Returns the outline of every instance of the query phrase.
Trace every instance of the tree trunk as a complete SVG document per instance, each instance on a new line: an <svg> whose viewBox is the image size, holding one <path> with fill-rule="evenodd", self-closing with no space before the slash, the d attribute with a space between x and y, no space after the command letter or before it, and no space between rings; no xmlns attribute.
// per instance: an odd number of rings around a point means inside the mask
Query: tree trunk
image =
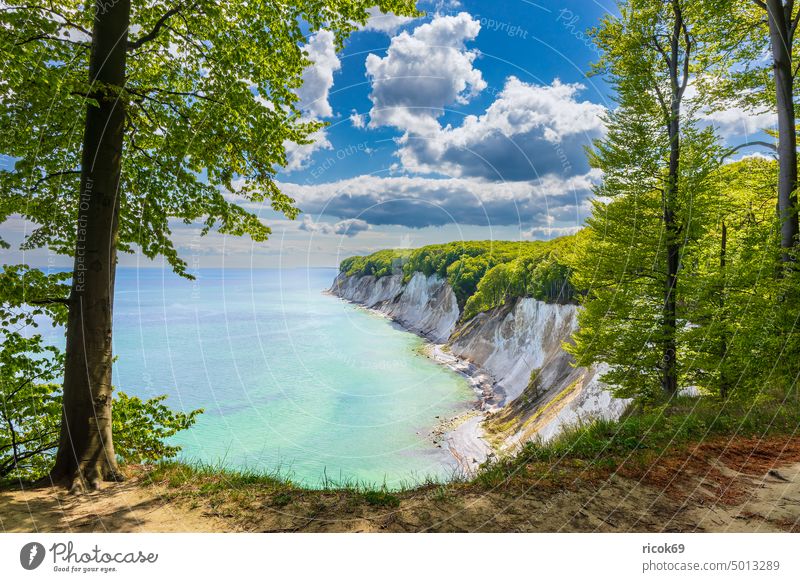
<svg viewBox="0 0 800 582"><path fill-rule="evenodd" d="M727 399L730 392L730 382L727 371L728 342L727 319L724 314L725 310L726 275L727 249L727 225L723 218L721 229L721 241L719 261L720 267L719 304L719 311L723 316L723 327L720 340L720 382L719 386L721 399Z"/></svg>
<svg viewBox="0 0 800 582"><path fill-rule="evenodd" d="M674 23L670 43L670 57L667 61L671 85L670 106L668 125L668 136L670 144L670 152L668 170L663 198L663 218L666 235L666 272L662 318L663 349L662 360L662 390L668 396L674 396L678 390L677 345L676 333L677 319L677 301L676 297L680 262L680 232L676 217L679 182L680 156L680 117L682 96L686 81L679 82L680 42L681 36L684 32L684 24L680 5L677 0L673 0ZM686 45L684 58L688 61L690 47Z"/></svg>
<svg viewBox="0 0 800 582"><path fill-rule="evenodd" d="M778 191L778 215L781 226L781 246L783 250L783 262L790 261L790 256L787 250L797 244L798 226L796 187L798 178L796 130L793 97L793 88L791 10L793 2L789 4L788 18L782 0L766 0L775 82L778 123L778 146L779 168Z"/></svg>
<svg viewBox="0 0 800 582"><path fill-rule="evenodd" d="M677 343L676 339L677 309L676 296L680 256L679 234L676 222L675 209L679 182L678 178L680 154L679 127L680 104L678 100L673 96L672 118L669 125L670 153L668 174L664 200L664 220L666 235L667 270L665 282L662 331L664 335L663 351L662 388L667 396L673 396L678 390L677 369Z"/></svg>
<svg viewBox="0 0 800 582"><path fill-rule="evenodd" d="M80 201L77 219L77 234L67 329L66 356L60 441L51 478L55 481L68 483L73 491L99 487L100 480L116 480L120 478L113 445L111 427L112 357L112 322L120 198L120 183L125 107L118 90L125 83L127 40L131 0L96 1L95 8L89 75L91 94L99 103L99 107L89 105L86 117L82 156Z"/></svg>

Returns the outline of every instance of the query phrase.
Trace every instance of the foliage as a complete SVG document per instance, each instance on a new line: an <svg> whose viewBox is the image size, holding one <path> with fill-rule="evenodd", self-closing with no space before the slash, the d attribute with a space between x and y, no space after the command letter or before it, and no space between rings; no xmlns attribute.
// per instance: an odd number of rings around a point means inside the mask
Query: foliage
<svg viewBox="0 0 800 582"><path fill-rule="evenodd" d="M526 254L508 262L498 264L487 271L479 281L475 293L466 301L464 318L468 319L480 312L489 310L504 304L516 297L529 297L550 302L567 303L575 300L575 293L570 281L570 270L564 259L572 252L577 236L566 236L532 246Z"/></svg>
<svg viewBox="0 0 800 582"><path fill-rule="evenodd" d="M173 411L162 403L167 397L163 395L144 400L118 392L113 404L112 416L115 452L123 463L149 463L175 457L180 450L178 446L166 444L167 439L180 431L190 428L203 410L199 409L186 413Z"/></svg>
<svg viewBox="0 0 800 582"><path fill-rule="evenodd" d="M45 476L49 471L58 441L61 410L61 388L55 384L27 384L15 392L3 392L0 433L0 478L10 478L32 480ZM163 404L166 396L160 396L144 400L119 392L115 396L112 408L112 418L116 452L120 461L126 463L150 463L175 457L180 450L178 446L168 444L167 440L177 432L191 427L202 410L196 410L186 413L173 411Z"/></svg>
<svg viewBox="0 0 800 582"><path fill-rule="evenodd" d="M63 355L56 347L44 345L41 334L35 333L36 328L48 319L55 326L66 319L66 308L63 302L69 287L63 283L66 277L64 273L48 274L24 265L6 266L0 273L0 477L13 473L21 475L40 475L46 468L47 458L45 453L57 444L60 415L60 403L54 383L62 373Z"/></svg>
<svg viewBox="0 0 800 582"><path fill-rule="evenodd" d="M710 41L701 55L698 69L703 73L697 75L698 98L711 110L723 110L737 105L757 114L775 108L776 100L772 56L770 52L770 37L766 6L752 0L745 2L737 0L708 0L697 4L697 8L702 11L702 24ZM789 47L793 63L800 55L800 48L797 35L793 33ZM789 22L795 20L800 12L800 5L792 0L783 4L790 9Z"/></svg>
<svg viewBox="0 0 800 582"><path fill-rule="evenodd" d="M697 241L707 226L708 211L716 202L711 179L721 156L713 130L697 128L693 106L682 106L682 98L694 60L690 52L700 44L694 29L695 14L682 2L661 3L635 0L622 3L620 17L607 16L595 37L604 54L597 69L608 74L617 92L618 107L608 114L606 136L596 142L589 156L592 166L603 172L603 183L597 186L587 227L568 261L573 272L572 282L582 293L582 306L574 345L567 346L581 366L606 362L610 367L603 380L613 385L618 396L656 398L661 391L675 392L684 370L681 330L689 316L683 295L685 266L692 263ZM662 45L665 37L675 40L669 56ZM674 32L682 21L680 45ZM676 60L681 62L682 75L673 70Z"/></svg>
<svg viewBox="0 0 800 582"><path fill-rule="evenodd" d="M407 0L300 0L291 2L198 0L169 6L152 0L131 3L130 31L127 64L124 90L87 83L93 12L80 0L63 0L57 3L37 0L23 3L7 2L0 11L0 94L0 153L14 160L14 167L0 172L0 223L16 213L38 225L25 239L24 248L46 247L59 254L72 255L75 245L81 149L86 108L95 105L100 94L111 91L125 108L126 116L121 191L119 250L133 252L136 248L148 258L163 255L176 272L189 276L170 237L174 222L199 224L203 235L214 229L226 234L251 236L255 241L264 241L271 232L251 208L264 205L293 218L298 212L292 199L280 191L274 175L287 164L287 152L293 144L308 144L322 124L305 116L299 109L296 91L310 62L303 46L311 35L324 28L333 34L338 48L356 27L366 22L371 5L401 15L416 14L414 3Z"/></svg>
<svg viewBox="0 0 800 582"><path fill-rule="evenodd" d="M776 163L755 157L721 167L710 176L707 188L700 193L693 206L694 233L684 246L680 310L681 325L678 331L681 385L697 387L703 394L757 398L766 385L791 390L800 366L800 275L795 271L783 273L779 266L778 225L776 214ZM658 245L647 234L658 220L658 196L639 196L635 198L620 198L608 203L595 202L594 216L579 237L573 256L573 282L587 293L573 350L580 362L606 361L615 367L606 377L622 396L658 397L659 354L652 348L658 336L659 284L654 278Z"/></svg>
<svg viewBox="0 0 800 582"><path fill-rule="evenodd" d="M61 409L60 387L54 384L33 384L20 382L15 390L6 390L5 376L3 376L3 389L0 409L0 478L12 478L35 479L46 475L50 467L53 455L58 444Z"/></svg>
<svg viewBox="0 0 800 582"><path fill-rule="evenodd" d="M379 277L403 273L406 282L418 271L426 276L436 275L448 281L465 313L466 320L481 312L498 306L515 297L534 297L541 300L568 302L573 298L568 269L560 257L569 251L574 237L567 236L547 241L472 241L430 245L413 250L384 250L365 256L351 257L340 262L340 271L348 275L371 275Z"/></svg>
<svg viewBox="0 0 800 582"><path fill-rule="evenodd" d="M410 251L402 250L382 250L366 256L354 256L343 260L340 264L340 271L349 276L355 275L362 276L374 276L378 278L402 272L403 266L408 259Z"/></svg>
<svg viewBox="0 0 800 582"><path fill-rule="evenodd" d="M692 262L687 263L684 291L687 315L691 323L683 329L686 362L685 383L699 386L707 393L723 396L734 392L756 394L766 385L776 385L781 377L793 377L797 372L797 330L793 329L797 316L797 274L789 272L779 278L779 228L776 213L776 162L752 158L741 162L724 166L715 174L716 205L708 211L703 235L698 239Z"/></svg>
<svg viewBox="0 0 800 582"><path fill-rule="evenodd" d="M63 375L64 354L54 346L44 345L42 335L34 332L42 324L58 326L64 323L66 316L65 300L70 288L65 282L70 273L48 273L22 265L4 267L0 275L0 423L0 478L34 479L46 475L58 442L61 413L61 386L56 383ZM164 396L144 400L118 393L112 410L117 453L123 462L149 462L175 456L179 448L166 444L165 439L192 425L200 411L193 411L188 414L173 412L163 404Z"/></svg>

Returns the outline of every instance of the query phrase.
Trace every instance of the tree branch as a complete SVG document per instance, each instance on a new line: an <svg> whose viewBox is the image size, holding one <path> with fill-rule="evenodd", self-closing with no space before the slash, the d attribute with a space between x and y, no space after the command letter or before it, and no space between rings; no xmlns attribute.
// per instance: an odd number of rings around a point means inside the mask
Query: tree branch
<svg viewBox="0 0 800 582"><path fill-rule="evenodd" d="M669 56L658 40L657 35L654 34L652 38L656 49L661 55L664 59L666 63L668 68L671 69L672 67L671 60Z"/></svg>
<svg viewBox="0 0 800 582"><path fill-rule="evenodd" d="M682 99L683 95L688 84L690 64L691 46L692 48L691 40L686 22L682 20L681 24L685 45L685 49L683 67L683 76L678 93L678 99Z"/></svg>
<svg viewBox="0 0 800 582"><path fill-rule="evenodd" d="M160 31L167 21L170 18L184 9L185 6L179 5L166 11L156 23L151 31L138 39L130 42L128 44L127 50L131 51L140 47L144 44L151 41L156 38Z"/></svg>
<svg viewBox="0 0 800 582"><path fill-rule="evenodd" d="M35 192L41 184L53 178L66 175L80 174L80 170L66 170L48 174L36 181L30 189L30 193Z"/></svg>
<svg viewBox="0 0 800 582"><path fill-rule="evenodd" d="M39 40L48 40L67 43L84 48L89 48L89 43L78 41L74 41L70 39L54 37L54 36L44 34L40 34L21 41L15 42L15 46L21 46L25 44Z"/></svg>
<svg viewBox="0 0 800 582"><path fill-rule="evenodd" d="M180 96L193 97L199 99L205 100L213 103L221 105L221 102L205 95L194 92L188 92L172 91L164 89L157 88L153 88L146 91L152 91L158 93L163 93L171 95Z"/></svg>
<svg viewBox="0 0 800 582"><path fill-rule="evenodd" d="M777 152L777 146L772 143L761 141L756 140L737 145L723 152L723 154L720 158L720 162L721 164L724 160L743 148L753 146L758 146L765 147L773 151Z"/></svg>
<svg viewBox="0 0 800 582"><path fill-rule="evenodd" d="M28 304L35 305L45 305L58 304L69 305L69 298L43 298L45 299L31 300L27 301Z"/></svg>

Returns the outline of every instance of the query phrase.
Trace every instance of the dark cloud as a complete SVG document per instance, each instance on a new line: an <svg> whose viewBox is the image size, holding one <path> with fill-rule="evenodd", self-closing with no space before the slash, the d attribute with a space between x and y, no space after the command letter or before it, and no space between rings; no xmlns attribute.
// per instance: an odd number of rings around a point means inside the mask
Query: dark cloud
<svg viewBox="0 0 800 582"><path fill-rule="evenodd" d="M418 177L387 177L363 176L338 182L311 186L287 183L282 183L281 188L295 199L300 208L311 214L331 216L345 221L355 219L374 225L397 225L417 228L453 224L460 225L493 226L521 225L525 227L570 226L581 220L585 214L593 180L592 173L565 179L547 177L535 182L516 182L496 183L473 179L438 179ZM302 226L304 230L321 229L332 226L311 222ZM355 228L352 223L347 230Z"/></svg>

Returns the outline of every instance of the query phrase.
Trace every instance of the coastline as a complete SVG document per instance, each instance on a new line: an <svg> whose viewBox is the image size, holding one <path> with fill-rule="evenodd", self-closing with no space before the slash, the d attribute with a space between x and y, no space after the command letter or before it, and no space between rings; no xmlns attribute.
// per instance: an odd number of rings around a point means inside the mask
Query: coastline
<svg viewBox="0 0 800 582"><path fill-rule="evenodd" d="M481 425L487 414L498 409L497 402L502 401L494 390L495 380L490 374L472 362L449 353L446 349L446 344L435 343L427 336L407 327L381 310L369 307L363 304L340 296L331 289L324 289L324 293L389 320L401 330L419 336L425 343L419 353L438 364L444 366L466 379L476 396L476 400L472 402L472 408L448 419L440 419L432 428L427 437L435 444L446 444L448 450L462 473L471 476L483 462L495 456L494 450L483 437L484 433Z"/></svg>

